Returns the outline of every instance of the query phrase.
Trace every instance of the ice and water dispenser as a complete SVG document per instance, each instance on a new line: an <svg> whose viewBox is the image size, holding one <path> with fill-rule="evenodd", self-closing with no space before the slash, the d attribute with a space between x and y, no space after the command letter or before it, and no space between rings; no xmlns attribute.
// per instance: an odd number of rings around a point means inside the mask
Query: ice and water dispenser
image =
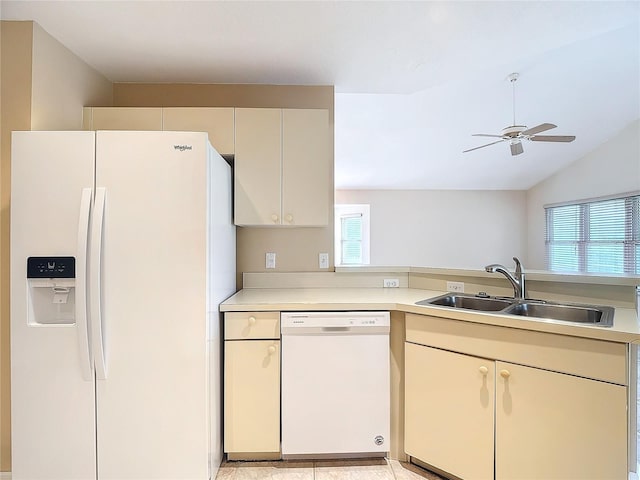
<svg viewBox="0 0 640 480"><path fill-rule="evenodd" d="M29 306L28 311L28 324L33 325L75 325L75 257L54 257L28 257L27 263L28 299Z"/></svg>

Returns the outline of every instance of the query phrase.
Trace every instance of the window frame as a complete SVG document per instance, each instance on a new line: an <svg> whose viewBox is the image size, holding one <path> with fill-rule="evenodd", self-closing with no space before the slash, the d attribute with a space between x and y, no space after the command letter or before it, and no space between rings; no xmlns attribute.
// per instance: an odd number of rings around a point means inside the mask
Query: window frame
<svg viewBox="0 0 640 480"><path fill-rule="evenodd" d="M335 266L349 267L354 266L369 265L370 261L370 204L335 204L334 215L334 254ZM342 230L342 218L355 216L360 215L362 219L361 226L361 263L350 263L346 264L342 262L342 243L343 239Z"/></svg>

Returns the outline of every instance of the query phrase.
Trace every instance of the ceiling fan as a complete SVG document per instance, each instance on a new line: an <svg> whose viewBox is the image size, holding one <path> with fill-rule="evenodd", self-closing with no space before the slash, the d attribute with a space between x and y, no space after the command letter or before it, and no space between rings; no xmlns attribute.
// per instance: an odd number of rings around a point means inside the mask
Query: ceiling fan
<svg viewBox="0 0 640 480"><path fill-rule="evenodd" d="M515 118L515 83L519 77L519 73L512 73L507 78L511 83L513 87L513 124L504 128L500 135L484 134L473 134L472 136L500 138L500 140L463 151L465 153L499 143L509 141L511 153L514 156L523 153L522 140L545 142L571 142L575 140L576 136L538 135L538 134L552 129L558 126L548 123L544 123L531 128L524 125L516 125Z"/></svg>

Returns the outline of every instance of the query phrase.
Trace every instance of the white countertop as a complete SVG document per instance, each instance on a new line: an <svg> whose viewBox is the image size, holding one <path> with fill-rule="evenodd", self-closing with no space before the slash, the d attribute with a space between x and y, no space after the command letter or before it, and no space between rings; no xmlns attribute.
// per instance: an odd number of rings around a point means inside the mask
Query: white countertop
<svg viewBox="0 0 640 480"><path fill-rule="evenodd" d="M220 311L224 312L239 311L313 311L384 310L397 311L442 317L469 322L560 334L579 337L599 339L627 343L640 343L640 324L637 312L633 309L616 307L613 327L607 328L546 319L539 319L434 306L417 306L415 302L440 295L447 292L406 288L285 288L281 289L259 288L244 288L221 304Z"/></svg>

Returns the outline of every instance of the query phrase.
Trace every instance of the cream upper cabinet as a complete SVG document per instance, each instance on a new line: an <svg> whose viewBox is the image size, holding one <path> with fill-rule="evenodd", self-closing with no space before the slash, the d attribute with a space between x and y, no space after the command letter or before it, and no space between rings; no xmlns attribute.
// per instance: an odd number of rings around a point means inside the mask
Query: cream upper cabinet
<svg viewBox="0 0 640 480"><path fill-rule="evenodd" d="M162 109L150 107L85 107L83 110L83 128L86 130L143 130L160 131L163 129L162 116Z"/></svg>
<svg viewBox="0 0 640 480"><path fill-rule="evenodd" d="M479 480L493 480L494 424L494 388L495 384L494 361L450 352L414 344L406 343L405 350L405 452L459 478Z"/></svg>
<svg viewBox="0 0 640 480"><path fill-rule="evenodd" d="M281 158L282 154L281 131L282 111L278 109L270 109L236 108L235 113L235 146L234 175L235 221L236 225L281 225Z"/></svg>
<svg viewBox="0 0 640 480"><path fill-rule="evenodd" d="M209 141L218 152L223 155L232 155L234 151L234 108L230 107L84 107L83 112L83 130L130 130L203 131L208 133Z"/></svg>
<svg viewBox="0 0 640 480"><path fill-rule="evenodd" d="M234 153L234 109L222 107L162 107L163 129L169 131L204 131L208 133L209 140L213 147L222 155L230 155Z"/></svg>
<svg viewBox="0 0 640 480"><path fill-rule="evenodd" d="M502 362L496 362L497 387L496 392L496 480L510 480L515 478L561 480L572 478L584 480L627 480L627 389L623 386Z"/></svg>
<svg viewBox="0 0 640 480"><path fill-rule="evenodd" d="M329 211L333 189L331 179L332 168L329 152L328 127L329 123L327 110L305 110L285 109L282 114L282 223L286 225L328 225Z"/></svg>
<svg viewBox="0 0 640 480"><path fill-rule="evenodd" d="M235 221L236 225L251 225L320 226L328 224L333 189L331 179L332 168L329 147L329 122L327 110L311 109L283 109L237 108L235 118Z"/></svg>

